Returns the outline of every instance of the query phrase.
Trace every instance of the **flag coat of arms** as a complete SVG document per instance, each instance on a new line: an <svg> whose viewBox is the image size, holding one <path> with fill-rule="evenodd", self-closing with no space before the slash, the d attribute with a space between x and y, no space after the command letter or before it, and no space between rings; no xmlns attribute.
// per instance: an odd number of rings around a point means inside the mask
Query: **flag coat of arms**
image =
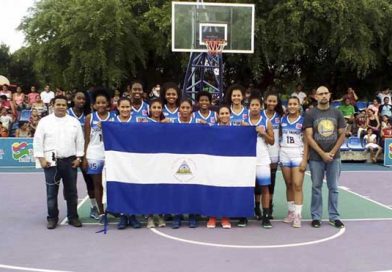
<svg viewBox="0 0 392 272"><path fill-rule="evenodd" d="M256 169L256 141L257 135L254 127L214 126L195 124L187 124L125 123L103 122L103 127L107 188L107 211L115 213L136 214L176 214L191 213L209 216L227 216L232 217L253 215L255 175Z"/></svg>

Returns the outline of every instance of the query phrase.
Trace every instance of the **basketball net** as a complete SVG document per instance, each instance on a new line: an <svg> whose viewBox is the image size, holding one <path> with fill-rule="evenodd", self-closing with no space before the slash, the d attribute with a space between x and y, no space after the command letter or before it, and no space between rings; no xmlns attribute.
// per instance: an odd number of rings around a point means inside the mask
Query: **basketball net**
<svg viewBox="0 0 392 272"><path fill-rule="evenodd" d="M226 45L227 44L225 40L219 39L205 39L204 42L210 55L215 55L222 54L223 50Z"/></svg>

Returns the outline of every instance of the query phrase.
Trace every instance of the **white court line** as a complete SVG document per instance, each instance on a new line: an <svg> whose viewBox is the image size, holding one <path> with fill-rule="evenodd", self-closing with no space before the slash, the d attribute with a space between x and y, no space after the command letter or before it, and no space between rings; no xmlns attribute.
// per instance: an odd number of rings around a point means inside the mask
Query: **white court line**
<svg viewBox="0 0 392 272"><path fill-rule="evenodd" d="M89 197L87 194L79 204L78 203L77 210L89 199ZM66 216L61 222L60 225L65 225L68 219L67 218Z"/></svg>
<svg viewBox="0 0 392 272"><path fill-rule="evenodd" d="M382 207L392 211L392 208L387 205L384 204L369 198L369 197L364 196L358 193L352 191L348 188L343 186L338 186L338 188L364 199L378 205ZM308 170L304 173L309 176L311 176L311 175ZM323 182L326 183L326 179L324 177ZM364 172L368 172L366 171L361 171ZM359 172L361 172L360 170Z"/></svg>
<svg viewBox="0 0 392 272"><path fill-rule="evenodd" d="M284 248L304 246L317 244L335 239L339 237L345 233L345 228L339 230L339 232L329 237L317 240L306 242L288 244L276 245L237 245L225 244L213 243L203 242L192 240L180 238L166 234L161 232L156 229L150 229L151 231L160 236L177 241L192 244L206 246L226 248L250 249L265 249Z"/></svg>
<svg viewBox="0 0 392 272"><path fill-rule="evenodd" d="M0 268L11 270L27 271L44 272L70 272L72 271L57 270L43 269L35 268L23 267L15 266L0 264Z"/></svg>

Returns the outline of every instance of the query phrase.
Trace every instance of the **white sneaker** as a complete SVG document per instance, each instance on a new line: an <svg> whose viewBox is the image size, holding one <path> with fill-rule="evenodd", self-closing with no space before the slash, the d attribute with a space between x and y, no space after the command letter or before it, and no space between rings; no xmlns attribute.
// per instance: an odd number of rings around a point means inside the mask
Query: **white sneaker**
<svg viewBox="0 0 392 272"><path fill-rule="evenodd" d="M289 211L288 214L283 220L284 223L292 223L294 220L295 215L294 212Z"/></svg>
<svg viewBox="0 0 392 272"><path fill-rule="evenodd" d="M152 216L149 216L147 220L147 228L155 228L155 225L154 220Z"/></svg>
<svg viewBox="0 0 392 272"><path fill-rule="evenodd" d="M296 228L300 228L301 226L301 215L296 215L295 214L294 219L292 223L292 227Z"/></svg>

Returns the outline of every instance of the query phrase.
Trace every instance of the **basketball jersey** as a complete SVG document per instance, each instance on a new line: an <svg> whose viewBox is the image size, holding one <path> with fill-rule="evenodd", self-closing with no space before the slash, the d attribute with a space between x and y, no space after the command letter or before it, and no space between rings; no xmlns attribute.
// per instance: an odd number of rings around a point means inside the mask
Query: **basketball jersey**
<svg viewBox="0 0 392 272"><path fill-rule="evenodd" d="M263 165L270 164L271 162L269 157L268 148L268 147L264 139L260 136L257 137L256 150L256 164L259 165ZM247 123L251 126L259 127L263 127L266 132L267 130L267 119L261 116L260 116L259 120L254 124L251 122L250 117L248 118Z"/></svg>
<svg viewBox="0 0 392 272"><path fill-rule="evenodd" d="M174 111L170 111L167 107L167 105L164 105L163 109L163 113L165 117L165 118L169 119L172 124L176 118L177 120L179 117L178 109L177 107Z"/></svg>
<svg viewBox="0 0 392 272"><path fill-rule="evenodd" d="M247 108L243 107L242 111L239 113L238 114L234 113L232 106L231 108L231 112L230 119L233 125L236 126L241 126L242 122L244 121L246 122L248 120L249 112Z"/></svg>
<svg viewBox="0 0 392 272"><path fill-rule="evenodd" d="M151 118L147 118L147 122L150 123L159 123L159 121L157 121Z"/></svg>
<svg viewBox="0 0 392 272"><path fill-rule="evenodd" d="M104 148L103 141L102 128L98 126L99 121L100 122L109 121L114 121L116 116L109 112L108 111L107 116L105 119L101 119L96 111L91 114L90 125L91 129L90 130L90 140L89 144L87 148L86 157L88 159L100 160L104 160Z"/></svg>
<svg viewBox="0 0 392 272"><path fill-rule="evenodd" d="M149 113L149 105L145 102L143 100L141 105L138 110L132 106L132 116L139 117L148 117Z"/></svg>
<svg viewBox="0 0 392 272"><path fill-rule="evenodd" d="M182 124L195 124L196 122L195 118L191 117L190 121L188 122L182 122L180 119L180 118L175 119L173 123Z"/></svg>
<svg viewBox="0 0 392 272"><path fill-rule="evenodd" d="M77 119L80 123L82 127L84 133L84 131L85 121L86 117L84 113L83 113L79 116L77 116L74 112L72 108L68 108L70 109L67 109L67 114Z"/></svg>
<svg viewBox="0 0 392 272"><path fill-rule="evenodd" d="M288 116L286 116L282 118L281 123L281 127L282 135L280 145L283 148L294 148L303 149L304 145L303 140L303 120L304 120L303 116L299 116L294 122L290 122Z"/></svg>
<svg viewBox="0 0 392 272"><path fill-rule="evenodd" d="M132 116L132 115L127 119L129 120L123 121L121 120L119 115L115 117L114 122L124 123L128 123L131 122Z"/></svg>
<svg viewBox="0 0 392 272"><path fill-rule="evenodd" d="M208 116L206 117L203 116L200 111L197 111L193 113L193 118L195 119L196 123L200 123L201 120L204 120L207 124L214 125L217 121L217 116L216 112L210 110Z"/></svg>
<svg viewBox="0 0 392 272"><path fill-rule="evenodd" d="M269 120L271 122L274 134L274 144L272 145L268 145L268 149L269 153L272 163L277 163L279 159L279 155L280 141L279 139L280 121L281 118L279 114L275 112L273 116L269 119L268 117L265 110L264 109L261 113L264 119Z"/></svg>

